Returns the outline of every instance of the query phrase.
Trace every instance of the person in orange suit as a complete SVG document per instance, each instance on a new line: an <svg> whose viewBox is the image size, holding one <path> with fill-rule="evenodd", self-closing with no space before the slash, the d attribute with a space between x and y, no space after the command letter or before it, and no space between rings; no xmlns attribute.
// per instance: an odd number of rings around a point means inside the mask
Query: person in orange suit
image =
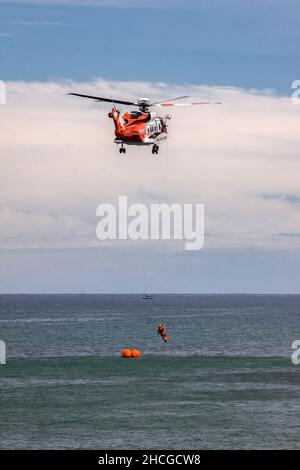
<svg viewBox="0 0 300 470"><path fill-rule="evenodd" d="M167 333L165 331L162 335L162 337L165 343L167 343L169 338Z"/></svg>
<svg viewBox="0 0 300 470"><path fill-rule="evenodd" d="M158 327L157 332L159 334L162 336L165 330L165 326L162 324L161 323Z"/></svg>

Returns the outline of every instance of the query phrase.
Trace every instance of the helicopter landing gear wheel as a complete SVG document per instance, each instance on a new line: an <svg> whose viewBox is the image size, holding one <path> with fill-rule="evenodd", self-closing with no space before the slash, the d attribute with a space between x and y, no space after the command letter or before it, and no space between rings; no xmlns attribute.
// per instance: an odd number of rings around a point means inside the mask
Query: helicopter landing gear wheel
<svg viewBox="0 0 300 470"><path fill-rule="evenodd" d="M158 154L159 148L160 147L156 144L154 144L152 148L152 154Z"/></svg>
<svg viewBox="0 0 300 470"><path fill-rule="evenodd" d="M126 148L122 146L122 147L119 148L119 152L120 154L124 153L125 155L126 151Z"/></svg>

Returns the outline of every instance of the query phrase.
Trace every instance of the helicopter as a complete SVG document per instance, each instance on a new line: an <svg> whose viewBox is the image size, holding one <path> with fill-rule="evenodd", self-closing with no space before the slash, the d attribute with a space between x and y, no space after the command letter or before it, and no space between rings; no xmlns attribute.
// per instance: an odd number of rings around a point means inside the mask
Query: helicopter
<svg viewBox="0 0 300 470"><path fill-rule="evenodd" d="M107 98L82 94L72 92L67 94L70 95L90 99L100 102L112 103L113 107L108 114L109 118L113 119L115 130L115 136L114 143L120 146L118 152L126 154L126 149L125 145L146 146L152 146L152 154L158 154L159 150L159 145L167 141L168 135L168 128L167 121L171 119L171 115L160 116L155 112L150 110L151 107L161 107L184 106L194 105L221 104L218 102L212 102L208 101L185 103L173 103L174 101L189 98L189 96L182 96L162 101L151 102L149 98L141 98L136 101L115 100L111 98ZM121 118L120 111L115 104L137 107L139 109L129 112L125 112Z"/></svg>

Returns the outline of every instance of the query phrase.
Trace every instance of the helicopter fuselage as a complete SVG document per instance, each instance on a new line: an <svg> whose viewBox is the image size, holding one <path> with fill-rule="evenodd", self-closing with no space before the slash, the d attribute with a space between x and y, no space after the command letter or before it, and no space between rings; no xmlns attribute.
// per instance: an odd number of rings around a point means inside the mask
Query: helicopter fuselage
<svg viewBox="0 0 300 470"><path fill-rule="evenodd" d="M127 112L120 118L120 112L114 107L109 114L109 117L113 119L115 126L115 143L123 145L157 145L167 141L167 129L166 118L159 117L155 112L135 112L137 111Z"/></svg>

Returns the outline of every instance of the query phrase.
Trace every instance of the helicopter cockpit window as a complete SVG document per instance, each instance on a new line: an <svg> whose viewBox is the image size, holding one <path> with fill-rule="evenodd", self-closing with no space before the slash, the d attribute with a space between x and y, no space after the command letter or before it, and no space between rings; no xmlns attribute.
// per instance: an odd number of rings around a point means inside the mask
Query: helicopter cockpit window
<svg viewBox="0 0 300 470"><path fill-rule="evenodd" d="M133 111L130 113L132 118L136 118L142 115L142 113L137 111Z"/></svg>

